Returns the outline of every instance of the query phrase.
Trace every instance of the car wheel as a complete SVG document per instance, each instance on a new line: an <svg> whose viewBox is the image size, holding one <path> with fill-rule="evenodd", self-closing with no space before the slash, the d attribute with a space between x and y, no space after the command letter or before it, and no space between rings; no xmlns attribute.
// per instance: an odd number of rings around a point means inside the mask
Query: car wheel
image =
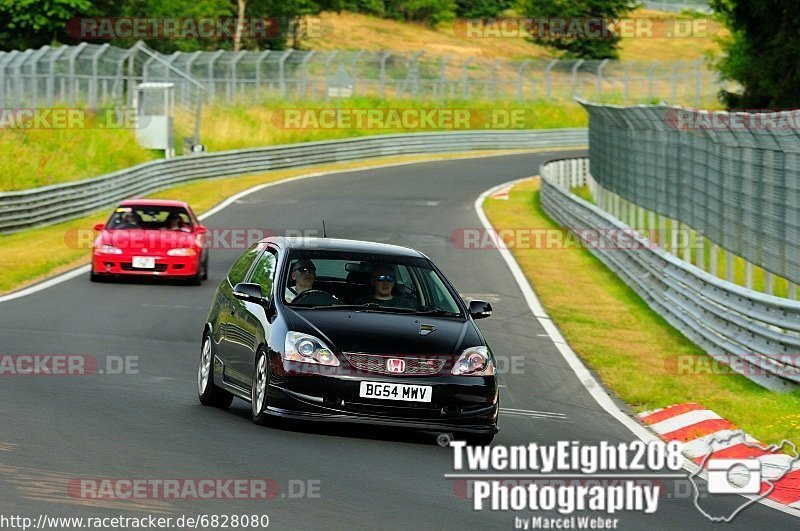
<svg viewBox="0 0 800 531"><path fill-rule="evenodd" d="M208 256L206 256L202 263L202 271L201 280L207 280L208 278Z"/></svg>
<svg viewBox="0 0 800 531"><path fill-rule="evenodd" d="M90 271L90 281L93 282L100 282L103 280L102 277L94 272L93 268L91 268Z"/></svg>
<svg viewBox="0 0 800 531"><path fill-rule="evenodd" d="M268 405L269 367L269 362L267 354L262 349L257 356L254 368L253 381L251 388L251 406L253 422L260 425L266 425L268 422L268 415L266 412Z"/></svg>
<svg viewBox="0 0 800 531"><path fill-rule="evenodd" d="M202 265L199 264L198 267L196 274L191 277L190 276L189 283L191 285L197 286L202 285L202 282L203 277L202 272Z"/></svg>
<svg viewBox="0 0 800 531"><path fill-rule="evenodd" d="M226 408L230 406L234 397L232 394L219 387L214 384L214 368L213 355L211 351L211 338L207 333L203 340L198 371L198 387L199 399L202 405L222 408Z"/></svg>

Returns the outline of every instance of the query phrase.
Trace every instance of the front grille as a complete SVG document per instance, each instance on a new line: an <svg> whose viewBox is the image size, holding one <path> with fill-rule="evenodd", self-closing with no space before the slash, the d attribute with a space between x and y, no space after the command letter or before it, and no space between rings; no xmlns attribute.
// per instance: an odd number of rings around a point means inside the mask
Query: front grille
<svg viewBox="0 0 800 531"><path fill-rule="evenodd" d="M390 355L380 355L353 353L345 353L345 356L350 364L356 369L361 371L399 376L409 375L410 376L431 375L436 374L441 370L445 363L445 359L431 357L425 358L395 356L396 358L401 359L405 362L405 370L401 373L387 371L386 360L395 357Z"/></svg>
<svg viewBox="0 0 800 531"><path fill-rule="evenodd" d="M125 271L148 271L163 272L167 270L167 264L156 264L154 268L133 268L132 263L122 262L120 265L121 269Z"/></svg>

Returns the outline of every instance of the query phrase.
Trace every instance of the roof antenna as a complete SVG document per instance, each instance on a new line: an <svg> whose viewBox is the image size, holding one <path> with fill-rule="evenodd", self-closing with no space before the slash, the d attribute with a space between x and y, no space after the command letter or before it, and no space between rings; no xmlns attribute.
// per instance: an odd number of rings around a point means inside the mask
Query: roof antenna
<svg viewBox="0 0 800 531"><path fill-rule="evenodd" d="M325 222L324 218L322 221L323 231L322 237L325 238L327 237Z"/></svg>

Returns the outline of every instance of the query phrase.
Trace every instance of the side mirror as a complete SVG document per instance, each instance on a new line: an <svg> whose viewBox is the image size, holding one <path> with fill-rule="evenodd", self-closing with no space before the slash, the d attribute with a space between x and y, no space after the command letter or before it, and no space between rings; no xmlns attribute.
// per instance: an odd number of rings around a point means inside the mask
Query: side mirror
<svg viewBox="0 0 800 531"><path fill-rule="evenodd" d="M104 229L105 225L104 223L96 223L93 227L93 229L97 231L101 231Z"/></svg>
<svg viewBox="0 0 800 531"><path fill-rule="evenodd" d="M194 233L199 235L208 233L208 229L205 227L201 226L197 226L194 231Z"/></svg>
<svg viewBox="0 0 800 531"><path fill-rule="evenodd" d="M492 308L491 304L485 301L474 300L469 303L469 312L473 319L480 319L490 317L492 313Z"/></svg>
<svg viewBox="0 0 800 531"><path fill-rule="evenodd" d="M261 285L254 283L237 283L233 289L233 296L240 300L261 304L265 304L266 300L262 294Z"/></svg>

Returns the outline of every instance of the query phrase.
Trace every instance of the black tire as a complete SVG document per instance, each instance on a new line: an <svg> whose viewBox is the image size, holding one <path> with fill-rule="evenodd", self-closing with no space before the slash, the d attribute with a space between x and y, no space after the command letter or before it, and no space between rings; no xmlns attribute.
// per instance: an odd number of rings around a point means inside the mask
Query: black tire
<svg viewBox="0 0 800 531"><path fill-rule="evenodd" d="M198 371L198 393L201 404L212 407L227 408L231 405L234 396L230 393L219 387L214 384L214 368L213 355L211 351L211 340L208 334L204 334Z"/></svg>
<svg viewBox="0 0 800 531"><path fill-rule="evenodd" d="M201 264L202 271L201 280L207 280L208 278L208 258L207 254L205 258L202 262L202 266Z"/></svg>
<svg viewBox="0 0 800 531"><path fill-rule="evenodd" d="M268 407L269 367L269 361L268 357L264 351L260 350L256 357L251 388L251 412L253 422L263 426L269 424L269 416L266 411ZM259 393L261 393L261 397L259 399Z"/></svg>
<svg viewBox="0 0 800 531"><path fill-rule="evenodd" d="M99 275L94 272L93 268L91 269L90 270L90 281L93 282L102 282L103 278Z"/></svg>
<svg viewBox="0 0 800 531"><path fill-rule="evenodd" d="M189 285L198 286L202 285L202 278L203 280L202 271L202 267L203 266L199 265L196 274L191 277L190 276L189 282L188 280Z"/></svg>
<svg viewBox="0 0 800 531"><path fill-rule="evenodd" d="M490 444L493 440L496 434L493 433L485 434L465 433L460 437L456 437L462 439L466 441L468 445L473 446L486 446Z"/></svg>

